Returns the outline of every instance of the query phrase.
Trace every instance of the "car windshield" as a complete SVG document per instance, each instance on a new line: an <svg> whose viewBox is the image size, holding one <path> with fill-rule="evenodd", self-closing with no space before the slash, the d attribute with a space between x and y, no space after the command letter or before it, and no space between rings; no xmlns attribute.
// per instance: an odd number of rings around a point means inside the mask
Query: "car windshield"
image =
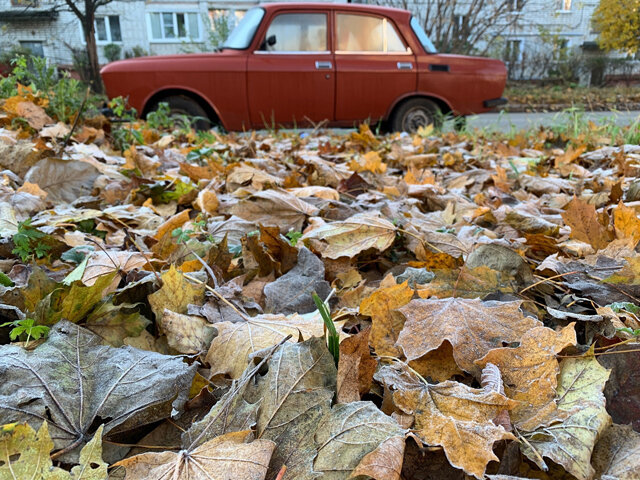
<svg viewBox="0 0 640 480"><path fill-rule="evenodd" d="M248 48L262 19L264 15L264 10L261 8L253 8L248 10L242 19L233 30L222 46L224 48L242 50Z"/></svg>
<svg viewBox="0 0 640 480"><path fill-rule="evenodd" d="M417 19L414 17L412 17L410 23L411 26L415 34L418 38L423 47L427 53L438 53L434 45L427 35Z"/></svg>

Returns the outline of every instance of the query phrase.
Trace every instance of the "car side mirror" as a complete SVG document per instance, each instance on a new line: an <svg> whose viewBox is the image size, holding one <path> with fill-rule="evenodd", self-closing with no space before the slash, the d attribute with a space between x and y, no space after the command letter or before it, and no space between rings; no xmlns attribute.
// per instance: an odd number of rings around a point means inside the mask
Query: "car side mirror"
<svg viewBox="0 0 640 480"><path fill-rule="evenodd" d="M276 35L270 35L263 41L260 47L260 50L267 50L267 47L270 47L276 44Z"/></svg>

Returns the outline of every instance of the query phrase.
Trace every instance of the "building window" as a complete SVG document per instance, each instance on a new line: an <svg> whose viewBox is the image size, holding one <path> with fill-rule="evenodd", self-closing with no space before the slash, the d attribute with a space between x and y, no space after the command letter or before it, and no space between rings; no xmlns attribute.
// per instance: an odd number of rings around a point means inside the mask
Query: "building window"
<svg viewBox="0 0 640 480"><path fill-rule="evenodd" d="M470 32L468 18L468 16L464 15L454 15L453 20L453 36L456 38L467 38Z"/></svg>
<svg viewBox="0 0 640 480"><path fill-rule="evenodd" d="M217 47L223 44L229 36L231 32L244 16L247 11L241 10L215 9L208 12L210 22L211 30L209 33L209 39L213 46Z"/></svg>
<svg viewBox="0 0 640 480"><path fill-rule="evenodd" d="M19 41L20 45L25 48L29 50L32 54L32 55L40 57L44 57L43 41Z"/></svg>
<svg viewBox="0 0 640 480"><path fill-rule="evenodd" d="M95 33L97 41L103 43L121 42L122 39L119 16L98 17L95 20Z"/></svg>
<svg viewBox="0 0 640 480"><path fill-rule="evenodd" d="M520 39L512 39L507 41L505 45L504 60L506 62L510 65L516 63L522 59L522 55L523 41Z"/></svg>
<svg viewBox="0 0 640 480"><path fill-rule="evenodd" d="M514 12L518 12L522 11L524 4L525 0L509 0L508 7L509 11Z"/></svg>
<svg viewBox="0 0 640 480"><path fill-rule="evenodd" d="M200 33L198 17L198 13L168 12L155 12L148 14L151 28L151 38L156 41L160 40L169 41L176 40L181 41L183 40L192 41L200 39Z"/></svg>
<svg viewBox="0 0 640 480"><path fill-rule="evenodd" d="M571 11L572 0L557 0L557 10L560 11L564 11L566 12Z"/></svg>

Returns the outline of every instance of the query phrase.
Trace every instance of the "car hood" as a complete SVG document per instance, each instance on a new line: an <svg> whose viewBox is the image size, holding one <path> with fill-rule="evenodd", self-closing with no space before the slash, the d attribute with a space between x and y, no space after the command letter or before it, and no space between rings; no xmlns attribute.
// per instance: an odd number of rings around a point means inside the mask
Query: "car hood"
<svg viewBox="0 0 640 480"><path fill-rule="evenodd" d="M162 65L174 64L177 62L193 62L204 61L208 62L216 58L226 58L238 56L240 54L234 50L226 49L221 51L213 52L185 54L164 55L140 57L133 58L115 61L104 66L101 70L101 74L106 74L124 71L128 72L139 70L147 70Z"/></svg>

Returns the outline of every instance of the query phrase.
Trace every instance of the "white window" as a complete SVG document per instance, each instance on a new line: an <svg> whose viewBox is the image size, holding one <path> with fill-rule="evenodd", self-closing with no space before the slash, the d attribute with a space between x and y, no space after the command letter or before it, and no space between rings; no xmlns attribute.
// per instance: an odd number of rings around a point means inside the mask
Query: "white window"
<svg viewBox="0 0 640 480"><path fill-rule="evenodd" d="M570 0L557 0L557 11L559 11L566 12L571 11L572 1Z"/></svg>
<svg viewBox="0 0 640 480"><path fill-rule="evenodd" d="M364 52L387 53L406 53L408 50L390 22L386 18L382 18L364 15L344 14L337 14L337 46L336 50L339 52Z"/></svg>
<svg viewBox="0 0 640 480"><path fill-rule="evenodd" d="M148 14L151 35L152 41L200 41L200 30L198 13L193 12L153 12Z"/></svg>
<svg viewBox="0 0 640 480"><path fill-rule="evenodd" d="M521 12L523 8L525 0L509 0L508 5L508 7L509 11L514 12Z"/></svg>
<svg viewBox="0 0 640 480"><path fill-rule="evenodd" d="M120 25L119 16L115 15L110 16L100 17L96 17L95 22L95 34L97 42L102 43L122 42L122 38Z"/></svg>

